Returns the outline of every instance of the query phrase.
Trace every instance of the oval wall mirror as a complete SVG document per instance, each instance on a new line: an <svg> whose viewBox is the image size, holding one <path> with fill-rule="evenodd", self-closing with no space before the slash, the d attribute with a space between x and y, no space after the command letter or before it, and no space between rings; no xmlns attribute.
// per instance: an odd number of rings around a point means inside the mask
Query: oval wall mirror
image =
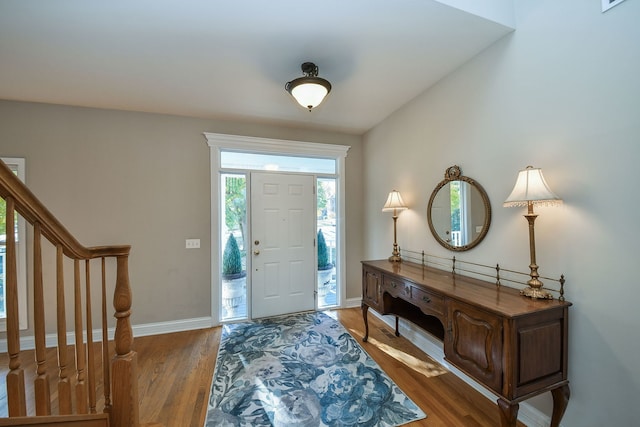
<svg viewBox="0 0 640 427"><path fill-rule="evenodd" d="M480 243L487 234L491 220L491 209L488 197L481 185L472 179L462 175L460 167L456 165L446 168L445 179L438 184L431 195L427 208L428 224L433 235L438 242L447 249L454 251L463 251L471 249Z"/></svg>

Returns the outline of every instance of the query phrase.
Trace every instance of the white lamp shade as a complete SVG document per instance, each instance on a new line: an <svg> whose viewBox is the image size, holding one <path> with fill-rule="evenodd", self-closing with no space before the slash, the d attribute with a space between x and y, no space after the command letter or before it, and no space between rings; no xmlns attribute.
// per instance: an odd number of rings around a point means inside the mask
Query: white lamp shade
<svg viewBox="0 0 640 427"><path fill-rule="evenodd" d="M503 207L527 206L529 202L536 204L545 204L552 205L562 203L562 199L552 192L545 180L540 168L534 168L528 165L525 170L520 171L515 185L511 193L504 202Z"/></svg>
<svg viewBox="0 0 640 427"><path fill-rule="evenodd" d="M402 199L401 194L396 190L392 190L394 191L390 192L387 200L382 210L383 211L403 210L407 209L407 207Z"/></svg>
<svg viewBox="0 0 640 427"><path fill-rule="evenodd" d="M323 85L315 83L304 83L296 86L290 91L292 95L301 106L310 110L320 104L324 99L328 93L328 89Z"/></svg>

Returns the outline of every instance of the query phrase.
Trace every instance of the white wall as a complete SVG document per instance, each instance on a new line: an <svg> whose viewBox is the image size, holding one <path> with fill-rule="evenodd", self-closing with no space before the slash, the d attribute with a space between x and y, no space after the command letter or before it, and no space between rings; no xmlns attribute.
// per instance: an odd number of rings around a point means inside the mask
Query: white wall
<svg viewBox="0 0 640 427"><path fill-rule="evenodd" d="M550 187L566 201L561 208L540 208L536 224L537 256L541 274L555 277L563 273L567 276L567 299L575 304L570 311L569 377L572 396L562 424L566 427L635 426L640 418L640 370L636 361L640 350L636 257L640 228L637 213L640 208L640 192L636 188L640 147L640 1L628 0L602 14L599 0L515 0L517 31L508 35L371 130L364 139L365 191L365 257L384 258L391 252L392 218L380 210L390 189L397 188L411 208L398 218L398 239L401 247L450 256L431 236L426 222L426 206L432 190L442 178L446 167L457 163L465 174L479 181L488 193L493 211L492 225L484 243L459 256L463 259L527 271L529 262L527 225L523 209L503 208L502 203L512 189L518 171L529 164L543 169ZM550 397L546 395L528 401L550 417Z"/></svg>

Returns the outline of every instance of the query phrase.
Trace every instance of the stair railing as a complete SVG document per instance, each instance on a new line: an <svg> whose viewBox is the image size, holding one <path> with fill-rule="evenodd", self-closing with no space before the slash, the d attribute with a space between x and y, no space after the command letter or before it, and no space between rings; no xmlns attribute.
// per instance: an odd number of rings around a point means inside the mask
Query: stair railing
<svg viewBox="0 0 640 427"><path fill-rule="evenodd" d="M57 397L59 415L96 413L98 400L96 396L97 385L96 358L102 358L103 398L101 402L103 412L109 413L110 425L117 427L139 427L137 371L137 353L132 349L133 337L130 319L132 298L128 272L129 245L89 247L82 246L1 160L0 162L0 196L6 203L5 281L7 340L9 367L6 380L9 417L27 417L25 375L21 360L15 222L17 212L33 227L33 290L34 300L33 315L36 367L34 389L35 415L50 416L52 397ZM50 379L46 371L46 341L42 243L43 237L52 244L56 251L56 302L58 370L57 393L51 394ZM92 309L91 304L91 263L100 262L102 271L101 296L102 352L96 356L94 349ZM75 366L69 367L65 302L65 279L64 270L65 258L73 261L73 296L75 351ZM109 369L109 349L107 323L106 284L107 259L116 259L115 287L113 300L116 322L114 341L115 352ZM84 280L85 308L82 307L82 288ZM84 279L80 272L84 263ZM75 369L75 377L70 373L70 369Z"/></svg>

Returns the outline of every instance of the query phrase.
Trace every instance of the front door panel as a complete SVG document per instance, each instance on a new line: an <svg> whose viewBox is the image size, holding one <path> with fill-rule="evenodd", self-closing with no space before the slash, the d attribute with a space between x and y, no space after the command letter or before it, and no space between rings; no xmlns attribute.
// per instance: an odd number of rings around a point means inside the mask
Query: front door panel
<svg viewBox="0 0 640 427"><path fill-rule="evenodd" d="M251 173L251 182L252 271L252 318L258 318L314 309L315 275L315 217L314 213L315 201L314 185L315 177L308 175L265 173Z"/></svg>

